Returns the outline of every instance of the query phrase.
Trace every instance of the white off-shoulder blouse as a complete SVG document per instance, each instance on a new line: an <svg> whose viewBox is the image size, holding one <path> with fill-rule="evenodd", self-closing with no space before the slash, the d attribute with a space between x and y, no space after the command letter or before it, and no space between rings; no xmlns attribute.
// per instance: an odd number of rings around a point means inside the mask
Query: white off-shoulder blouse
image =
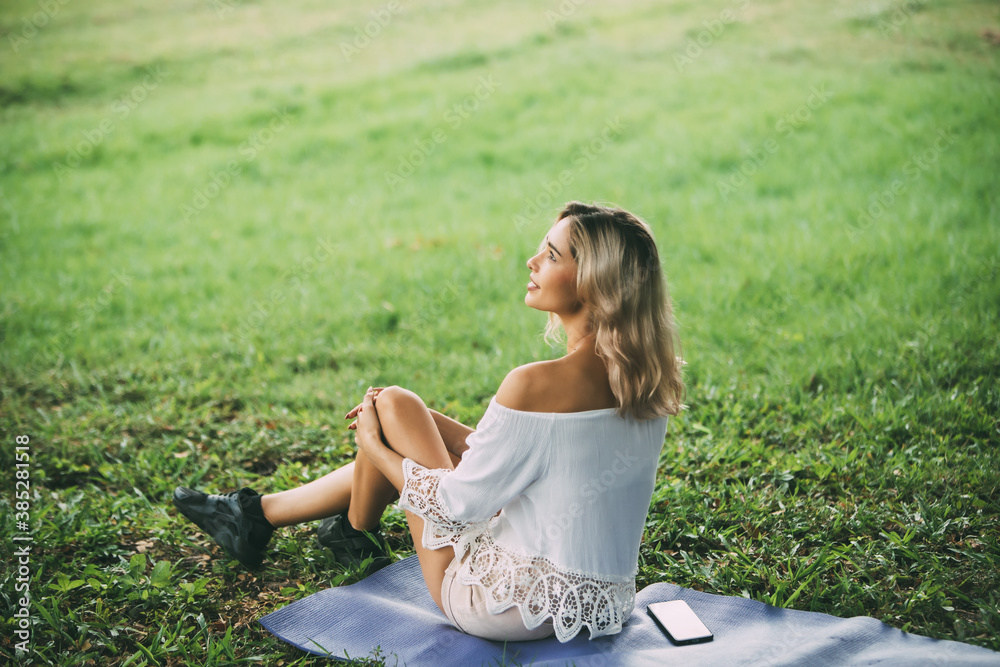
<svg viewBox="0 0 1000 667"><path fill-rule="evenodd" d="M640 421L618 416L614 408L574 413L539 413L514 410L498 404L494 396L476 431L467 438L468 449L454 470L425 468L404 458L404 485L398 505L424 518L423 546L433 549L452 545L459 556L469 553L459 572L459 581L484 587L489 613L497 614L516 605L528 630L551 618L558 640L565 643L587 625L591 638L618 633L633 609L639 545L654 486L656 470L667 427L667 417Z"/></svg>

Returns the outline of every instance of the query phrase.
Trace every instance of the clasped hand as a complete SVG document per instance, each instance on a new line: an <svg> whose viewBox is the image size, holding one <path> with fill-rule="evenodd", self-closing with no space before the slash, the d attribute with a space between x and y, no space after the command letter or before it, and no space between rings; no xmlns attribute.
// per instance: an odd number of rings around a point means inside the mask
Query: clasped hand
<svg viewBox="0 0 1000 667"><path fill-rule="evenodd" d="M345 419L355 419L355 421L348 425L348 430L355 430L355 440L359 449L365 451L372 447L383 445L382 431L375 404L380 388L369 387L362 402L345 415Z"/></svg>

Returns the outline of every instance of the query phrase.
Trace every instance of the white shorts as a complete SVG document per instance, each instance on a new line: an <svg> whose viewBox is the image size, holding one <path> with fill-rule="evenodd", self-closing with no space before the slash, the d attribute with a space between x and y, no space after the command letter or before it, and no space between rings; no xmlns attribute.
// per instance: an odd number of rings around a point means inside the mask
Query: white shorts
<svg viewBox="0 0 1000 667"><path fill-rule="evenodd" d="M464 633L494 641L528 641L547 638L555 633L551 619L532 630L527 630L517 607L512 607L494 616L487 611L484 591L480 585L474 584L468 585L455 580L462 562L457 556L447 568L442 583L441 596L443 610L453 625Z"/></svg>

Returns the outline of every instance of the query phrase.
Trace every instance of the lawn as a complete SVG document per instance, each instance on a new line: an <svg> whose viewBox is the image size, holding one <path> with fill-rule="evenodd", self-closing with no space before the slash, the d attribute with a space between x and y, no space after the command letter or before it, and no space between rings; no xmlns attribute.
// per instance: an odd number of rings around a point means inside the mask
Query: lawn
<svg viewBox="0 0 1000 667"><path fill-rule="evenodd" d="M321 664L263 632L258 617L318 590L359 579L315 546L312 525L281 531L265 569L248 574L176 513L168 500L173 488L282 490L315 478L350 460L354 445L342 417L371 384L414 388L433 407L474 426L508 369L561 353L543 342L544 317L522 305L528 258L565 200L614 202L644 217L656 233L680 324L689 408L670 425L640 556L638 587L659 581L840 616L869 615L910 632L1000 649L1000 7L995 2L946 0L791 2L787 0L425 2L214 1L50 3L18 0L0 7L0 422L3 495L0 657L14 659L20 612L29 615L28 663L62 665ZM385 522L398 558L413 552L398 509Z"/></svg>

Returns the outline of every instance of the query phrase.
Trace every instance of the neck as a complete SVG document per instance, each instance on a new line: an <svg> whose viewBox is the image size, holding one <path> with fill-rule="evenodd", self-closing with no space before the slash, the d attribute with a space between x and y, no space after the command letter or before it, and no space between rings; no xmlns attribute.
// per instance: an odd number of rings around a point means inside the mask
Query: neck
<svg viewBox="0 0 1000 667"><path fill-rule="evenodd" d="M575 321L563 322L565 331L567 336L567 354L574 352L593 338L593 334L585 322Z"/></svg>

